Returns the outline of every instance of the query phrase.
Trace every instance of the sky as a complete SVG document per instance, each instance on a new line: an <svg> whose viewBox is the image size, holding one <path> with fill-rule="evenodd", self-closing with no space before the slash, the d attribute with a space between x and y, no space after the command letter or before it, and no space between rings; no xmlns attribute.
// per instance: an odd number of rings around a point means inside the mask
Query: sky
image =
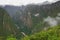
<svg viewBox="0 0 60 40"><path fill-rule="evenodd" d="M58 0L0 0L0 5L16 5L14 6L26 5L32 3L41 3L45 1L54 2Z"/></svg>

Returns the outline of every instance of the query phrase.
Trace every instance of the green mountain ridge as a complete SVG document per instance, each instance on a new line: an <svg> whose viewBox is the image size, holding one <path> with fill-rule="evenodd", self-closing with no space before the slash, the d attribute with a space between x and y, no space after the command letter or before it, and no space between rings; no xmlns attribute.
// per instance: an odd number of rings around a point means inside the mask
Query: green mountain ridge
<svg viewBox="0 0 60 40"><path fill-rule="evenodd" d="M10 17L6 11L2 8L0 8L0 37L3 36L1 37L5 37L3 38L2 39L6 38L7 36L13 34L15 37L18 32L18 30L15 24L14 23L14 22ZM1 40L1 39L0 39L0 40Z"/></svg>

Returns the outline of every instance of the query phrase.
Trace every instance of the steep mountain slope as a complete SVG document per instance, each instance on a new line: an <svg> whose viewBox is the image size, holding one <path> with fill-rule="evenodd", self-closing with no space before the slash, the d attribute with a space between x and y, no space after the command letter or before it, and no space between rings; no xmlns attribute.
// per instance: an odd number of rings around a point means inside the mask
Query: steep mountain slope
<svg viewBox="0 0 60 40"><path fill-rule="evenodd" d="M1 36L6 37L11 34L15 35L15 37L18 32L18 30L15 24L6 11L2 8L0 8L0 38Z"/></svg>

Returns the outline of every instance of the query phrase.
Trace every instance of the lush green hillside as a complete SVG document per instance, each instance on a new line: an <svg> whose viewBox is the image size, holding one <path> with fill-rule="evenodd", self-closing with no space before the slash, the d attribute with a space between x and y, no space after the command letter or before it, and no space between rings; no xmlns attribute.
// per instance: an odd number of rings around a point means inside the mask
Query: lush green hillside
<svg viewBox="0 0 60 40"><path fill-rule="evenodd" d="M4 9L0 8L0 40L4 39L5 40L4 37L5 39L8 35L13 34L15 37L18 32L18 30L15 25L13 21L8 14Z"/></svg>
<svg viewBox="0 0 60 40"><path fill-rule="evenodd" d="M60 25L58 26L56 26L52 28L50 28L46 30L42 30L41 32L33 34L34 35L24 37L24 38L21 39L24 40L60 40Z"/></svg>

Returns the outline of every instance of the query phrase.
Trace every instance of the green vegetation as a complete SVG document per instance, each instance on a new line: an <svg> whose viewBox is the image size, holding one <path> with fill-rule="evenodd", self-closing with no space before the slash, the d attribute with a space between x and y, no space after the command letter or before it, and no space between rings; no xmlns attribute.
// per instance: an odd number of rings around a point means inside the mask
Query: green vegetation
<svg viewBox="0 0 60 40"><path fill-rule="evenodd" d="M16 40L16 39L13 35L9 35L11 36L8 36L6 40Z"/></svg>
<svg viewBox="0 0 60 40"><path fill-rule="evenodd" d="M0 8L0 40L5 40L7 37L8 36L12 34L16 37L16 35L18 32L18 30L14 23L14 22L10 17L6 11L7 10L5 10L2 8Z"/></svg>
<svg viewBox="0 0 60 40"><path fill-rule="evenodd" d="M34 35L24 37L24 38L21 39L24 40L60 40L60 25L58 26L56 26L52 28L50 28L47 30L42 30L41 32L33 34Z"/></svg>

